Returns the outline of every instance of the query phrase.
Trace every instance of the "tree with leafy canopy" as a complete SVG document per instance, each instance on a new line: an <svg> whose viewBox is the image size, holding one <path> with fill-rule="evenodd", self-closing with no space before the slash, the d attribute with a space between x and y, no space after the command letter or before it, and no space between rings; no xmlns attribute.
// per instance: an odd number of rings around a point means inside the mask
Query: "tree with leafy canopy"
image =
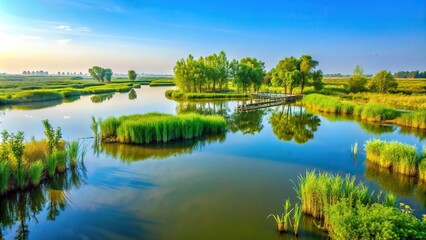
<svg viewBox="0 0 426 240"><path fill-rule="evenodd" d="M111 69L107 68L108 69L104 69L105 80L108 82L111 82L112 77L113 73Z"/></svg>
<svg viewBox="0 0 426 240"><path fill-rule="evenodd" d="M365 86L367 82L367 80L366 76L365 76L362 68L358 65L356 65L353 74L350 78L348 82L348 90L355 93L357 92L361 92L366 90L366 88Z"/></svg>
<svg viewBox="0 0 426 240"><path fill-rule="evenodd" d="M321 70L317 70L312 72L312 85L313 85L315 90L319 91L319 90L323 89L324 85L323 81L322 83L323 76L323 72Z"/></svg>
<svg viewBox="0 0 426 240"><path fill-rule="evenodd" d="M137 77L137 73L133 70L129 70L128 73L128 79L132 81L134 81Z"/></svg>
<svg viewBox="0 0 426 240"><path fill-rule="evenodd" d="M301 82L300 84L301 90L301 94L303 94L303 91L306 84L312 77L312 70L316 68L318 65L318 61L314 60L310 55L302 55L299 60L300 63L299 70L302 74Z"/></svg>
<svg viewBox="0 0 426 240"><path fill-rule="evenodd" d="M288 57L279 61L274 70L272 73L272 82L273 86L277 86L285 88L284 89L284 93L287 93L287 89L290 87L289 84L292 80L288 78L289 74L286 78L286 73L291 72L298 70L299 66L299 62L296 58L292 57Z"/></svg>
<svg viewBox="0 0 426 240"><path fill-rule="evenodd" d="M370 90L374 92L384 93L392 91L396 91L398 84L393 76L390 71L383 70L379 72L371 79Z"/></svg>
<svg viewBox="0 0 426 240"><path fill-rule="evenodd" d="M236 84L237 88L245 92L251 87L253 87L253 90L256 91L260 88L265 74L264 66L264 62L260 61L255 58L246 57L241 60L236 67L236 74L234 78L234 83Z"/></svg>

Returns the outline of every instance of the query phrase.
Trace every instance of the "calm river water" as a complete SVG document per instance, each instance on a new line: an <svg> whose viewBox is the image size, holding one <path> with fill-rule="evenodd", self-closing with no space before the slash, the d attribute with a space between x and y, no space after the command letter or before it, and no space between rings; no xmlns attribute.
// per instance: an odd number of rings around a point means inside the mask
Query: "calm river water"
<svg viewBox="0 0 426 240"><path fill-rule="evenodd" d="M282 213L282 205L286 198L297 201L291 180L295 180L308 169L324 170L343 175L349 173L364 181L373 189L394 192L400 200L411 205L417 217L426 212L426 184L421 184L415 179L392 174L366 166L362 144L367 140L374 138L399 141L416 145L419 151L426 142L426 132L414 132L397 127L367 124L346 118L311 114L303 108L295 106L281 106L244 113L235 112L238 101L212 101L178 102L166 99L163 92L171 87L152 88L144 86L136 90L137 99L130 99L127 93L97 96L86 96L66 102L47 102L0 108L0 130L6 129L10 132L24 131L28 140L33 136L37 139L44 138L42 119L48 119L54 127L61 126L64 139L84 138L83 142L88 150L85 159L85 169L58 176L52 181L37 189L24 193L15 193L0 197L0 238L11 239L18 237L33 239L294 239L291 235L277 233L275 224L272 219L265 219L269 213ZM154 111L174 114L195 111L205 114L221 114L228 120L229 131L224 135L175 144L141 146L116 144L95 144L90 126L92 116L100 118ZM300 238L326 238L325 234L318 230L310 217L303 217ZM356 159L351 153L351 147L357 140L359 144L359 151Z"/></svg>

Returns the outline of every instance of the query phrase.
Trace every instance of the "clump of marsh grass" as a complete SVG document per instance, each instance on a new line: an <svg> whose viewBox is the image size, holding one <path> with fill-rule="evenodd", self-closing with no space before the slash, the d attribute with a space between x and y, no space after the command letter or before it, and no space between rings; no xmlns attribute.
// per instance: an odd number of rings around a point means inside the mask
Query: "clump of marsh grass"
<svg viewBox="0 0 426 240"><path fill-rule="evenodd" d="M100 125L102 138L105 140L126 143L130 143L145 144L153 142L161 143L176 140L180 140L193 139L208 134L216 134L223 133L226 128L226 122L223 117L215 115L206 116L194 113L182 114L176 116L158 113L147 113L149 114L123 116L119 118L111 117L104 120Z"/></svg>
<svg viewBox="0 0 426 240"><path fill-rule="evenodd" d="M68 158L69 156L70 167L74 168L74 167L78 166L77 165L79 150L80 145L79 140L73 140L68 143L67 148Z"/></svg>
<svg viewBox="0 0 426 240"><path fill-rule="evenodd" d="M55 175L56 171L57 162L56 157L56 156L52 154L47 157L45 162L47 170L49 176L52 177Z"/></svg>
<svg viewBox="0 0 426 240"><path fill-rule="evenodd" d="M383 141L379 140L368 140L365 145L365 150L367 154L367 160L375 163L385 168L391 168L393 171L412 176L416 175L419 161L415 147L413 146L394 141L390 142Z"/></svg>
<svg viewBox="0 0 426 240"><path fill-rule="evenodd" d="M422 129L426 129L426 111L413 111L415 112L405 113L401 115L401 116L396 119L396 124L407 127L418 128Z"/></svg>
<svg viewBox="0 0 426 240"><path fill-rule="evenodd" d="M359 201L363 203L369 203L371 200L371 196L368 192L368 187L362 183L356 183L356 177L348 175L344 178L338 175L334 175L326 172L318 172L315 170L305 172L307 174L299 176L298 184L294 187L302 204L301 206L303 213L320 219L324 218L324 207L327 205L333 204L343 198L347 198L354 202Z"/></svg>
<svg viewBox="0 0 426 240"><path fill-rule="evenodd" d="M423 150L423 155L418 167L418 174L420 179L424 181L426 181L426 147L424 147Z"/></svg>
<svg viewBox="0 0 426 240"><path fill-rule="evenodd" d="M361 119L369 121L373 121L378 122L384 120L389 120L397 118L400 114L399 112L393 109L385 107L381 105L375 104L367 104L363 109L361 113Z"/></svg>
<svg viewBox="0 0 426 240"><path fill-rule="evenodd" d="M38 161L31 163L29 167L28 168L28 178L30 183L34 186L38 186L40 183L44 167L42 162L41 161Z"/></svg>
<svg viewBox="0 0 426 240"><path fill-rule="evenodd" d="M0 161L0 194L6 192L8 189L10 174L10 170L9 163L6 161Z"/></svg>
<svg viewBox="0 0 426 240"><path fill-rule="evenodd" d="M52 154L54 158L55 156L56 161L56 165L58 173L59 172L64 172L66 170L67 164L67 152L65 151L56 151Z"/></svg>

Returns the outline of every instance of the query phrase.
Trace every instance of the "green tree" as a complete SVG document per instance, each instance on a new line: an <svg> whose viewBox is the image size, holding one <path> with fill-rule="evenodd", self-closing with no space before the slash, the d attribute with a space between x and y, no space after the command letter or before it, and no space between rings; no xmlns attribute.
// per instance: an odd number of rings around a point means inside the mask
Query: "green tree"
<svg viewBox="0 0 426 240"><path fill-rule="evenodd" d="M287 72L285 74L284 79L285 85L289 87L290 91L290 95L291 94L293 93L293 89L299 85L301 81L302 77L302 75L299 70L293 70L295 71Z"/></svg>
<svg viewBox="0 0 426 240"><path fill-rule="evenodd" d="M300 64L299 70L302 74L301 82L300 84L301 90L301 94L303 94L303 91L306 84L312 77L312 73L311 71L316 68L317 65L318 67L318 61L311 59L313 58L309 55L302 55L299 60Z"/></svg>
<svg viewBox="0 0 426 240"><path fill-rule="evenodd" d="M265 75L265 63L256 59L257 58L252 58L246 57L241 60L238 67L237 74L234 80L238 88L245 92L251 87L253 87L254 91L258 91L262 84L263 78Z"/></svg>
<svg viewBox="0 0 426 240"><path fill-rule="evenodd" d="M137 77L137 75L135 71L133 70L129 70L128 73L128 79L132 81L134 81Z"/></svg>
<svg viewBox="0 0 426 240"><path fill-rule="evenodd" d="M287 93L287 89L291 86L289 84L293 82L293 79L286 77L286 73L295 71L299 69L299 62L296 58L292 57L288 57L290 58L285 58L279 61L274 70L272 74L272 82L273 86L277 86L285 88L284 89L284 93Z"/></svg>
<svg viewBox="0 0 426 240"><path fill-rule="evenodd" d="M372 78L370 86L370 90L374 92L384 93L392 91L396 91L398 84L393 76L390 71L383 70L379 72Z"/></svg>
<svg viewBox="0 0 426 240"><path fill-rule="evenodd" d="M323 89L324 85L323 81L322 83L323 76L323 72L321 70L317 70L312 72L312 78L313 82L312 83L314 87L314 89L318 91L322 89Z"/></svg>
<svg viewBox="0 0 426 240"><path fill-rule="evenodd" d="M349 80L348 83L348 90L351 92L355 92L353 93L365 91L365 86L367 82L367 78L365 76L362 68L358 65L356 65L353 74Z"/></svg>
<svg viewBox="0 0 426 240"><path fill-rule="evenodd" d="M107 82L111 82L111 80L113 73L111 69L107 68L108 69L104 69L104 73L105 79Z"/></svg>

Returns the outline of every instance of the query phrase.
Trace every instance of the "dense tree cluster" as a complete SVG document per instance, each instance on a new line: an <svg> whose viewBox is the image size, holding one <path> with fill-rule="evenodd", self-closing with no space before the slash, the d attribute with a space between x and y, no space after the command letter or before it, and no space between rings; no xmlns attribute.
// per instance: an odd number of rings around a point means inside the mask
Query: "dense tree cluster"
<svg viewBox="0 0 426 240"><path fill-rule="evenodd" d="M104 69L104 68L98 66L94 66L88 70L91 77L99 82L111 82L111 79L113 74L112 70L108 68Z"/></svg>
<svg viewBox="0 0 426 240"><path fill-rule="evenodd" d="M227 58L226 54L223 51L218 54L214 54L206 57L205 58L201 57L197 60L190 54L186 59L182 59L177 62L174 68L175 81L180 90L186 92L203 92L220 90L220 91L227 87L226 84L231 72L231 64Z"/></svg>
<svg viewBox="0 0 426 240"><path fill-rule="evenodd" d="M304 89L304 88L309 81L311 81L315 89L318 90L322 89L323 85L322 81L323 75L322 70L314 70L318 65L318 61L314 60L310 55L302 55L298 60L294 56L285 58L279 61L275 68L271 70L272 77L271 81L273 86L279 86L284 88L284 92L287 93L289 91L291 95L295 87L300 87L302 94Z"/></svg>
<svg viewBox="0 0 426 240"><path fill-rule="evenodd" d="M298 59L291 57L281 60L274 69L267 73L265 70L265 63L255 58L246 57L240 60L228 60L225 53L223 51L218 54L214 54L206 57L200 57L197 61L191 54L185 59L179 60L174 67L174 71L176 83L180 90L184 92L214 92L224 90L227 86L228 81L232 81L239 92L258 91L263 84L284 87L284 90L287 94L287 88L291 94L295 87L300 87L302 94L304 88L308 82L312 84L316 90L320 90L323 86L322 79L323 75L321 70L315 70L319 62L315 60L309 55L303 55Z"/></svg>
<svg viewBox="0 0 426 240"><path fill-rule="evenodd" d="M418 70L416 71L399 71L395 73L394 72L394 77L397 78L426 78L426 71L420 72Z"/></svg>
<svg viewBox="0 0 426 240"><path fill-rule="evenodd" d="M374 75L374 76L371 80L370 86L370 90L374 92L384 93L389 92L395 91L397 88L398 84L393 76L390 71L383 70Z"/></svg>

